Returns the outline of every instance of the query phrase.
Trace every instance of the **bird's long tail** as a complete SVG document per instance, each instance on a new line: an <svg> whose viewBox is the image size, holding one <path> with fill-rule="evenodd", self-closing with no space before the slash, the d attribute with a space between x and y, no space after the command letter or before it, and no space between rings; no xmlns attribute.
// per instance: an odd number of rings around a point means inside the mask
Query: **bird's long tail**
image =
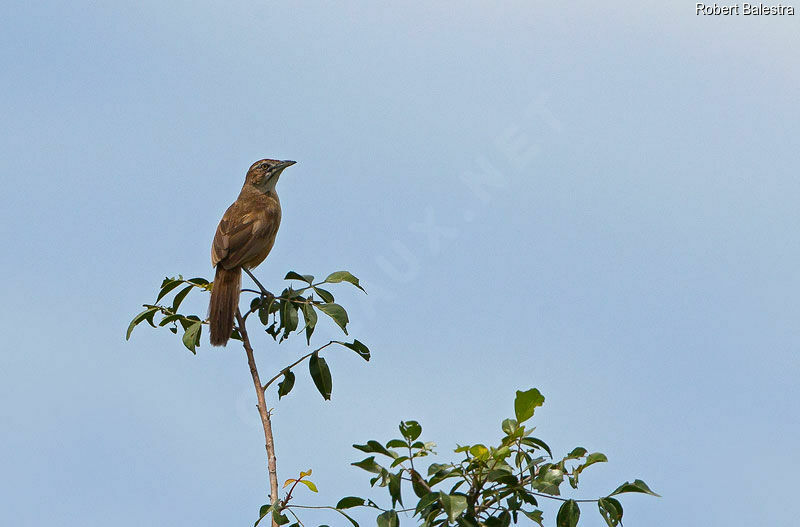
<svg viewBox="0 0 800 527"><path fill-rule="evenodd" d="M235 313L238 307L241 283L241 268L226 269L221 265L217 265L215 279L213 285L209 307L210 341L213 346L225 346L231 335L233 329Z"/></svg>

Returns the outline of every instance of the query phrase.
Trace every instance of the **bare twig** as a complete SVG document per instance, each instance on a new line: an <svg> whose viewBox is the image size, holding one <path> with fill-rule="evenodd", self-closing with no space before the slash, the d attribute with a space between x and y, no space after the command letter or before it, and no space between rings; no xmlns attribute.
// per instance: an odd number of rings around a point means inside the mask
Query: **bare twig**
<svg viewBox="0 0 800 527"><path fill-rule="evenodd" d="M272 294L264 288L264 287L257 279L248 268L243 266L242 268L256 284L259 288L264 296L271 296Z"/></svg>
<svg viewBox="0 0 800 527"><path fill-rule="evenodd" d="M315 509L320 510L325 509L332 510L347 517L347 515L339 509L331 506L315 506L293 505L287 505L285 509ZM384 512L388 512L388 509L384 509L378 506L374 504L369 504L359 505L359 507L364 507L373 508ZM395 512L401 513L415 511L415 508L408 508L404 509L395 509Z"/></svg>
<svg viewBox="0 0 800 527"><path fill-rule="evenodd" d="M270 490L270 503L275 503L278 499L278 486L275 451L273 434L271 425L270 414L267 408L265 398L254 357L253 350L249 340L245 325L245 321L240 312L237 308L236 315L238 323L238 328L247 357L250 370L257 396L258 404L258 410L261 418L265 436L265 446L267 453ZM277 523L273 519L272 526L277 527Z"/></svg>
<svg viewBox="0 0 800 527"><path fill-rule="evenodd" d="M299 527L304 527L304 525L302 521L300 519L295 512L290 509L288 509L289 513L297 520L297 523L301 526Z"/></svg>

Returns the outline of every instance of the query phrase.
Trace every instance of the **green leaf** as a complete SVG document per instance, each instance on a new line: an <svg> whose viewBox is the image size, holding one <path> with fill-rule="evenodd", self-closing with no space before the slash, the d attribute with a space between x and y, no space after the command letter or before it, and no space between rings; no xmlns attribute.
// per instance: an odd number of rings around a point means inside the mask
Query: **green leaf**
<svg viewBox="0 0 800 527"><path fill-rule="evenodd" d="M287 516L283 514L277 509L272 509L272 515L273 521L278 525L284 525L290 522Z"/></svg>
<svg viewBox="0 0 800 527"><path fill-rule="evenodd" d="M369 440L365 445L361 445L355 444L351 446L361 451L368 453L379 453L385 455L394 459L398 457L398 454L394 452L389 450L382 445L378 442L374 440Z"/></svg>
<svg viewBox="0 0 800 527"><path fill-rule="evenodd" d="M576 468L576 472L579 474L587 467L593 464L600 462L607 462L608 460L606 456L601 453L597 452L589 455L584 463Z"/></svg>
<svg viewBox="0 0 800 527"><path fill-rule="evenodd" d="M613 492L609 496L617 495L623 493L627 493L632 492L649 494L657 497L661 496L651 490L644 481L637 479L633 483L627 482L621 485Z"/></svg>
<svg viewBox="0 0 800 527"><path fill-rule="evenodd" d="M428 477L436 473L443 471L450 470L454 466L451 464L431 463L428 468Z"/></svg>
<svg viewBox="0 0 800 527"><path fill-rule="evenodd" d="M392 506L393 508L397 502L402 506L401 485L401 477L403 473L403 470L401 470L395 474L389 474L389 480L388 489L392 502Z"/></svg>
<svg viewBox="0 0 800 527"><path fill-rule="evenodd" d="M354 527L360 527L358 523L351 517L347 514L342 511L337 509L337 512L346 518L353 526Z"/></svg>
<svg viewBox="0 0 800 527"><path fill-rule="evenodd" d="M516 391L516 395L514 404L516 420L521 424L533 416L535 409L543 404L545 400L544 396L535 388L533 388L524 392L522 391Z"/></svg>
<svg viewBox="0 0 800 527"><path fill-rule="evenodd" d="M488 459L489 455L489 451L487 447L481 444L477 444L470 447L469 452L472 456L481 459Z"/></svg>
<svg viewBox="0 0 800 527"><path fill-rule="evenodd" d="M278 388L278 392L279 400L284 396L289 394L293 387L295 383L295 376L291 370L287 370L284 374L284 379L279 383Z"/></svg>
<svg viewBox="0 0 800 527"><path fill-rule="evenodd" d="M188 294L195 286L189 285L176 294L174 298L173 303L171 310L176 313L180 306L180 305L184 299Z"/></svg>
<svg viewBox="0 0 800 527"><path fill-rule="evenodd" d="M595 463L600 462L607 462L608 460L604 454L597 452L587 455L587 460L585 466Z"/></svg>
<svg viewBox="0 0 800 527"><path fill-rule="evenodd" d="M172 322L179 320L182 316L183 315L176 314L172 314L174 315L169 315L165 317L159 322L158 327L162 327Z"/></svg>
<svg viewBox="0 0 800 527"><path fill-rule="evenodd" d="M389 468L393 468L397 466L410 459L409 456L404 455L398 457L393 460Z"/></svg>
<svg viewBox="0 0 800 527"><path fill-rule="evenodd" d="M305 323L305 330L307 339L307 343L310 344L310 339L313 332L315 328L318 318L315 310L310 304L304 303L300 305L301 307Z"/></svg>
<svg viewBox="0 0 800 527"><path fill-rule="evenodd" d="M485 523L486 527L508 527L511 521L511 517L508 511L503 511L497 516L490 516L486 518Z"/></svg>
<svg viewBox="0 0 800 527"><path fill-rule="evenodd" d="M329 368L324 358L320 357L318 353L314 353L309 361L309 370L314 383L318 390L325 400L329 400L332 392L332 380Z"/></svg>
<svg viewBox="0 0 800 527"><path fill-rule="evenodd" d="M539 509L530 512L522 510L523 514L536 523L542 527L543 527L543 512Z"/></svg>
<svg viewBox="0 0 800 527"><path fill-rule="evenodd" d="M497 482L505 485L509 485L513 486L518 482L517 477L505 470L490 470L487 476L487 481L492 482Z"/></svg>
<svg viewBox="0 0 800 527"><path fill-rule="evenodd" d="M458 527L480 527L480 524L474 519L470 517L464 516L463 515L457 518L457 523Z"/></svg>
<svg viewBox="0 0 800 527"><path fill-rule="evenodd" d="M398 439L393 439L389 441L388 441L386 445L387 448L406 448L408 445L406 441Z"/></svg>
<svg viewBox="0 0 800 527"><path fill-rule="evenodd" d="M526 503L534 506L538 506L538 503L534 495L533 495L528 491L523 488L517 491L517 495Z"/></svg>
<svg viewBox="0 0 800 527"><path fill-rule="evenodd" d="M448 516L448 521L453 522L467 509L467 497L463 495L459 494L450 495L440 491L440 496L445 511Z"/></svg>
<svg viewBox="0 0 800 527"><path fill-rule="evenodd" d="M354 351L365 360L368 361L370 360L370 352L368 348L362 343L356 339L351 343L336 341L338 343Z"/></svg>
<svg viewBox="0 0 800 527"><path fill-rule="evenodd" d="M322 288L318 287L314 287L314 291L318 294L323 301L327 303L334 303L334 298L333 294L326 290Z"/></svg>
<svg viewBox="0 0 800 527"><path fill-rule="evenodd" d="M270 504L265 504L260 508L258 520L255 522L254 527L257 527L258 525L264 517L268 514L269 514L272 509L272 505Z"/></svg>
<svg viewBox="0 0 800 527"><path fill-rule="evenodd" d="M158 327L154 324L154 318L155 314L160 312L156 309L147 314L144 319L148 324L154 328ZM200 319L195 316L193 317L198 320ZM157 306L146 306L149 307L156 307L157 309Z"/></svg>
<svg viewBox="0 0 800 527"><path fill-rule="evenodd" d="M358 497L351 496L340 499L335 508L338 509L346 509L359 506L363 506L365 503L365 499Z"/></svg>
<svg viewBox="0 0 800 527"><path fill-rule="evenodd" d="M513 419L505 419L501 425L502 431L508 435L513 434L519 427L519 423Z"/></svg>
<svg viewBox="0 0 800 527"><path fill-rule="evenodd" d="M299 273L292 271L287 273L284 279L287 280L298 280L306 282L310 285L314 279L313 275L300 275Z"/></svg>
<svg viewBox="0 0 800 527"><path fill-rule="evenodd" d="M465 471L458 469L444 469L437 472L431 476L428 482L430 487L432 487L441 482L449 478L463 477Z"/></svg>
<svg viewBox="0 0 800 527"><path fill-rule="evenodd" d="M439 500L440 496L440 492L430 492L425 495L419 500L415 510L415 514L419 514L420 512Z"/></svg>
<svg viewBox="0 0 800 527"><path fill-rule="evenodd" d="M552 459L552 453L549 446L545 442L540 439L533 437L529 436L524 438L519 441L527 446L529 446L544 449Z"/></svg>
<svg viewBox="0 0 800 527"><path fill-rule="evenodd" d="M265 326L269 324L269 316L271 313L270 308L275 302L274 298L267 301L262 302L262 298L254 298L253 303L257 302L258 308L258 316L261 323ZM251 302L251 309L254 307Z"/></svg>
<svg viewBox="0 0 800 527"><path fill-rule="evenodd" d="M174 289L180 285L184 281L177 279L166 279L162 282L162 286L156 300L156 303L167 294Z"/></svg>
<svg viewBox="0 0 800 527"><path fill-rule="evenodd" d="M267 303L268 305L268 310L269 314L279 313L277 312L279 311L281 306L280 307L281 302L276 300L273 296L273 298L268 299Z"/></svg>
<svg viewBox="0 0 800 527"><path fill-rule="evenodd" d="M318 492L316 485L312 482L308 480L302 479L301 478L298 482L303 484L307 486L310 490L316 493Z"/></svg>
<svg viewBox="0 0 800 527"><path fill-rule="evenodd" d="M578 474L577 472L573 474L568 476L568 481L570 485L573 489L577 489L578 487Z"/></svg>
<svg viewBox="0 0 800 527"><path fill-rule="evenodd" d="M261 307L262 303L262 297L253 297L250 303L250 309L251 311L255 311Z"/></svg>
<svg viewBox="0 0 800 527"><path fill-rule="evenodd" d="M346 335L347 333L346 325L349 321L347 313L343 307L334 303L328 303L324 304L319 304L315 306L322 311L336 322Z"/></svg>
<svg viewBox="0 0 800 527"><path fill-rule="evenodd" d="M195 315L190 315L186 317L183 317L178 320L184 330L188 330L190 326L191 326L196 322L203 322Z"/></svg>
<svg viewBox="0 0 800 527"><path fill-rule="evenodd" d="M587 451L585 448L581 447L576 447L567 455L565 459L577 459L582 457L586 455Z"/></svg>
<svg viewBox="0 0 800 527"><path fill-rule="evenodd" d="M189 282L197 285L203 287L208 285L209 281L207 279L200 277L196 277L198 278L194 278L187 280Z"/></svg>
<svg viewBox="0 0 800 527"><path fill-rule="evenodd" d="M379 486L384 487L388 485L388 481L389 473L386 469L381 469L381 472L375 477L370 479L370 486L375 486L376 482L380 481Z"/></svg>
<svg viewBox="0 0 800 527"><path fill-rule="evenodd" d="M383 468L375 462L375 456L371 456L359 462L350 463L352 465L361 468L369 472L373 473L380 474Z"/></svg>
<svg viewBox="0 0 800 527"><path fill-rule="evenodd" d="M281 322L284 329L282 340L288 337L291 332L297 329L299 320L298 313L299 305L292 302L283 300L281 303Z"/></svg>
<svg viewBox="0 0 800 527"><path fill-rule="evenodd" d="M402 421L399 426L399 430L405 439L410 442L416 440L422 432L422 427L418 422L413 420L407 421Z"/></svg>
<svg viewBox="0 0 800 527"><path fill-rule="evenodd" d="M608 527L616 527L621 524L623 513L623 509L621 504L618 500L609 497L598 499L598 507L601 515L604 519Z"/></svg>
<svg viewBox="0 0 800 527"><path fill-rule="evenodd" d="M545 493L558 496L560 493L559 487L563 480L564 472L552 465L543 465L536 477L532 482L532 485L538 490Z"/></svg>
<svg viewBox="0 0 800 527"><path fill-rule="evenodd" d="M397 514L395 510L390 510L380 514L377 518L377 527L399 527L399 522Z"/></svg>
<svg viewBox="0 0 800 527"><path fill-rule="evenodd" d="M496 449L492 449L492 457L497 460L503 460L511 455L511 449L507 446L502 446Z"/></svg>
<svg viewBox="0 0 800 527"><path fill-rule="evenodd" d="M354 276L350 273L346 271L339 271L330 274L325 280L326 283L338 283L344 281L348 282L354 285L361 290L366 291L359 285L359 279Z"/></svg>
<svg viewBox="0 0 800 527"><path fill-rule="evenodd" d="M429 486L422 476L415 470L411 469L410 472L412 488L413 491L418 498L424 497L430 490Z"/></svg>
<svg viewBox="0 0 800 527"><path fill-rule="evenodd" d="M556 523L557 527L575 527L579 521L580 511L578 504L573 500L571 499L564 502L557 513Z"/></svg>
<svg viewBox="0 0 800 527"><path fill-rule="evenodd" d="M195 348L199 345L200 338L202 326L202 323L198 321L189 326L186 330L182 338L182 341L186 348L190 350L192 353L196 354Z"/></svg>
<svg viewBox="0 0 800 527"><path fill-rule="evenodd" d="M158 309L157 307L150 307L135 316L132 320L127 330L126 335L126 340L129 340L131 334L133 330L138 324L144 320L149 316L152 317Z"/></svg>

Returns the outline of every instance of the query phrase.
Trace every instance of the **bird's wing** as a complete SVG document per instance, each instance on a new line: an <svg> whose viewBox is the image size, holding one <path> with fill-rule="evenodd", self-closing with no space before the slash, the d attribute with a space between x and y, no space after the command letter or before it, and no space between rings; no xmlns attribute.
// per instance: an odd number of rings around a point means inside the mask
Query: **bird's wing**
<svg viewBox="0 0 800 527"><path fill-rule="evenodd" d="M224 268L229 269L246 264L251 265L254 260L260 263L272 247L279 220L275 218L265 210L261 209L251 210L246 212L235 202L226 212L219 224L212 245L212 265L222 264Z"/></svg>

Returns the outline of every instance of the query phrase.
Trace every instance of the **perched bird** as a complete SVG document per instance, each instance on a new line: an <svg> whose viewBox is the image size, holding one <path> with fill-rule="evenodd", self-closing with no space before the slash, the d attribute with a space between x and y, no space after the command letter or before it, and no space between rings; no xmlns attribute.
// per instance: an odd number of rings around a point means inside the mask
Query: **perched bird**
<svg viewBox="0 0 800 527"><path fill-rule="evenodd" d="M275 186L283 170L296 162L265 159L254 162L247 172L244 185L237 199L225 212L218 226L212 243L211 256L212 264L216 269L209 307L210 341L213 346L224 346L230 338L241 291L241 278L242 268L249 270L260 264L267 256L273 246L281 218L281 208Z"/></svg>

